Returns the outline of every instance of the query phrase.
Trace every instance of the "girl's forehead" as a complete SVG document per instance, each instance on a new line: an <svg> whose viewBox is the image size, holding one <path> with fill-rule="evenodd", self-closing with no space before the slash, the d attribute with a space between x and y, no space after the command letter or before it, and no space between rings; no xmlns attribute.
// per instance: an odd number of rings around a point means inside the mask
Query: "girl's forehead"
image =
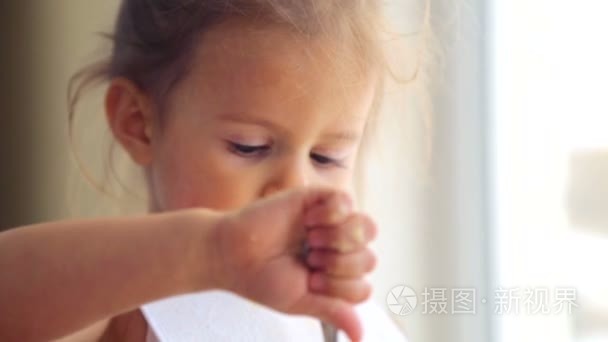
<svg viewBox="0 0 608 342"><path fill-rule="evenodd" d="M209 94L213 101L227 101L236 105L268 107L291 105L324 107L324 111L347 113L359 116L367 114L359 108L349 108L361 106L358 100L370 92L370 87L375 83L371 73L362 70L354 54L341 48L330 39L308 38L278 26L267 26L261 27L236 21L220 25L206 33L199 42L186 83L193 96Z"/></svg>

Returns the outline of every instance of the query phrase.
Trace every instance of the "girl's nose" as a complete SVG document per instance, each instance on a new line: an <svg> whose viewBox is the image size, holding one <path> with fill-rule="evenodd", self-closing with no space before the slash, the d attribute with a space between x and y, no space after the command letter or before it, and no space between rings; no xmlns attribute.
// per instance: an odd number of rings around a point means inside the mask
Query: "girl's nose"
<svg viewBox="0 0 608 342"><path fill-rule="evenodd" d="M269 172L264 185L262 193L262 197L268 196L274 193L299 187L310 185L311 171L310 166L303 162L290 162Z"/></svg>

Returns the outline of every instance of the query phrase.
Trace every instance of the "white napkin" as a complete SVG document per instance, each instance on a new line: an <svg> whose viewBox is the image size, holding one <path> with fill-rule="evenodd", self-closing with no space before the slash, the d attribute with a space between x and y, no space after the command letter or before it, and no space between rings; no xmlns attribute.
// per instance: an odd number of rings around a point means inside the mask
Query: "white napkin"
<svg viewBox="0 0 608 342"><path fill-rule="evenodd" d="M142 306L142 310L150 328L161 342L181 341L186 342L217 341L278 342L324 342L319 320L306 316L287 315L257 304L226 291L208 291L199 293L173 297ZM364 334L364 341L389 341L404 342L405 338L396 326L388 317L385 312L372 302L368 301L355 307L363 322ZM339 332L337 341L344 342L349 341L344 332Z"/></svg>

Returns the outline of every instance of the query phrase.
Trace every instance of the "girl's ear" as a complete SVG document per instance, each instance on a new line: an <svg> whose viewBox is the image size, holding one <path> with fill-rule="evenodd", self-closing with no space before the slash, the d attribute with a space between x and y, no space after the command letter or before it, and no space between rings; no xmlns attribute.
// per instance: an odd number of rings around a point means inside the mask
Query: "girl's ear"
<svg viewBox="0 0 608 342"><path fill-rule="evenodd" d="M107 121L114 136L129 154L134 162L142 166L146 166L150 164L153 158L152 148L153 120L154 117L150 98L139 89L133 82L124 78L117 78L112 80L107 91L105 99L105 106Z"/></svg>

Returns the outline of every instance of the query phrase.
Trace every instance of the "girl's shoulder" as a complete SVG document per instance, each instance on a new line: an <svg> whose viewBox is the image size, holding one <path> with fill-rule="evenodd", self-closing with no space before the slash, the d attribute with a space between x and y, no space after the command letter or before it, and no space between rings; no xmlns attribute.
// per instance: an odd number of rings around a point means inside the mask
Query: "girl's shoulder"
<svg viewBox="0 0 608 342"><path fill-rule="evenodd" d="M111 319L106 319L95 323L85 328L70 334L59 339L54 340L54 342L69 342L92 341L101 341L106 334L110 325Z"/></svg>
<svg viewBox="0 0 608 342"><path fill-rule="evenodd" d="M148 325L141 311L137 309L119 315L114 317L102 320L69 335L54 341L55 342L70 342L93 341L146 341L146 337Z"/></svg>

